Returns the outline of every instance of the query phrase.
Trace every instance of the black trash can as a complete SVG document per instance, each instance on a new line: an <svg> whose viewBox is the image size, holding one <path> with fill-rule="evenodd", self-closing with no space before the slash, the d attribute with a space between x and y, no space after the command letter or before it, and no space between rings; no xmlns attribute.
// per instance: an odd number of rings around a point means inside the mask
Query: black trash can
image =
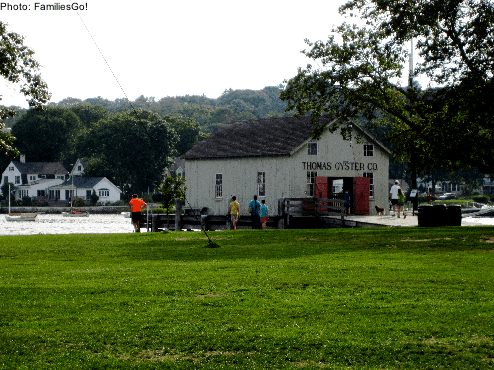
<svg viewBox="0 0 494 370"><path fill-rule="evenodd" d="M433 207L430 205L423 205L418 207L418 226L421 227L430 227L434 226L433 223Z"/></svg>
<svg viewBox="0 0 494 370"><path fill-rule="evenodd" d="M451 206L447 206L447 211L446 209L447 217L447 223L446 221L447 226L461 226L462 218L461 206L457 205L449 205Z"/></svg>
<svg viewBox="0 0 494 370"><path fill-rule="evenodd" d="M447 224L447 210L445 205L433 205L433 226L446 226Z"/></svg>

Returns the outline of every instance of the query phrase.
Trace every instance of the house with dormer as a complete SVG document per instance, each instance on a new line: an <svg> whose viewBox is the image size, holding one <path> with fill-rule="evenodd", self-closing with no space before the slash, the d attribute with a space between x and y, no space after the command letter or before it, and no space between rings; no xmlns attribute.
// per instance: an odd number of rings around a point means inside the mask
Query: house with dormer
<svg viewBox="0 0 494 370"><path fill-rule="evenodd" d="M105 177L88 177L82 176L84 173L84 160L78 159L72 168L70 175L61 162L26 162L24 154L20 156L20 161L12 161L3 172L0 186L6 183L14 184L15 199L19 200L25 197L29 197L34 201L45 202L62 202L67 203L79 197L88 202L93 191L99 196L99 203L102 204L119 201L120 199L121 190Z"/></svg>
<svg viewBox="0 0 494 370"><path fill-rule="evenodd" d="M1 178L0 187L7 183L14 184L15 190L15 195L16 199L21 199L24 197L35 197L46 196L46 189L53 185L58 184L62 182L69 177L69 173L65 168L61 162L26 162L24 154L20 156L20 161L11 161L3 173Z"/></svg>

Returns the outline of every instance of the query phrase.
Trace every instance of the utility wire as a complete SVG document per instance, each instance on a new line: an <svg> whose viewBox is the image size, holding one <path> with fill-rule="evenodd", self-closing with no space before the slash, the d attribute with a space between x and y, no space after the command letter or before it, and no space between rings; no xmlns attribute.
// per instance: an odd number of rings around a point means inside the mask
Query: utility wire
<svg viewBox="0 0 494 370"><path fill-rule="evenodd" d="M109 69L115 80L123 93L136 117L143 128L151 143L155 151L157 151L157 147L154 142L148 130L142 121L140 116L138 112L135 107L129 99L118 79L112 69L98 45L96 41L83 20L78 10L77 12L78 16L92 40L99 52ZM187 199L184 194L184 199L192 210L193 210L193 214L200 225L202 230L208 239L208 245L211 247L217 247L218 245L212 241L210 237L206 231L196 213ZM168 166L165 163L165 169L170 173ZM163 121L165 120L160 117Z"/></svg>

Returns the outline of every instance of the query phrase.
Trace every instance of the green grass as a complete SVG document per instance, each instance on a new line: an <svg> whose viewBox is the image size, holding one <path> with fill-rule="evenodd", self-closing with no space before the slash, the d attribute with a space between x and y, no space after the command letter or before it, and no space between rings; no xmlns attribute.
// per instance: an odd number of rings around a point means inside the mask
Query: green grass
<svg viewBox="0 0 494 370"><path fill-rule="evenodd" d="M309 230L228 231L210 233L219 248L209 248L204 234L194 232L99 235L49 235L0 237L0 369L388 369L493 369L494 362L494 227L462 227L436 229L404 228Z"/></svg>

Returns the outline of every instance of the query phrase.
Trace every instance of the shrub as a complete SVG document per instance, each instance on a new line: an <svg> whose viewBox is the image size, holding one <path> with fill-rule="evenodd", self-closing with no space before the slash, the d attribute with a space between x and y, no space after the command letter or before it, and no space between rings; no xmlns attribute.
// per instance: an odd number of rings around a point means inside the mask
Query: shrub
<svg viewBox="0 0 494 370"><path fill-rule="evenodd" d="M21 202L22 206L31 206L32 204L32 199L28 196L24 196L26 197L22 197L22 201Z"/></svg>
<svg viewBox="0 0 494 370"><path fill-rule="evenodd" d="M74 201L73 206L76 207L82 207L86 206L86 202L82 198L78 198Z"/></svg>
<svg viewBox="0 0 494 370"><path fill-rule="evenodd" d="M479 196L473 196L472 198L475 202L482 203L488 203L489 199L489 197L485 195L486 196L477 195Z"/></svg>

